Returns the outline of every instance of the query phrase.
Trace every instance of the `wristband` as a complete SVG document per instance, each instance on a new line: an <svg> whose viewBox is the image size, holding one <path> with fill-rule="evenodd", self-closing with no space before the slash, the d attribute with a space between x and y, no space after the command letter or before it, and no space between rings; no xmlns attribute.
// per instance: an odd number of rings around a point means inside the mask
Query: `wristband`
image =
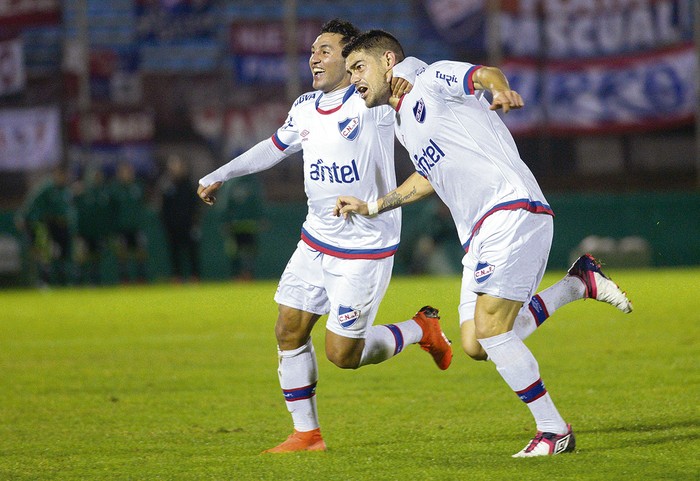
<svg viewBox="0 0 700 481"><path fill-rule="evenodd" d="M368 210L368 214L369 216L373 216L377 215L379 210L378 207L378 202L375 200L367 203Z"/></svg>

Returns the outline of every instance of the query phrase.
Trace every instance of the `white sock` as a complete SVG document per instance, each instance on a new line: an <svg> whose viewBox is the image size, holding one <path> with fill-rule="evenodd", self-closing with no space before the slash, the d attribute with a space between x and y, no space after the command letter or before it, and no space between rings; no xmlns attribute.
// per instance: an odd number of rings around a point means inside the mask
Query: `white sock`
<svg viewBox="0 0 700 481"><path fill-rule="evenodd" d="M531 352L512 330L503 334L479 340L482 346L496 366L499 373L510 387L529 408L536 422L539 431L563 434L567 432L566 424L558 412L540 377L538 364Z"/></svg>
<svg viewBox="0 0 700 481"><path fill-rule="evenodd" d="M513 330L520 339L524 340L531 334L550 316L559 308L569 303L584 297L585 287L581 281L576 277L568 275L553 285L542 291L534 296L526 306L525 304L518 314L514 323Z"/></svg>
<svg viewBox="0 0 700 481"><path fill-rule="evenodd" d="M309 431L319 427L316 403L316 388L318 377L318 367L314 347L310 337L306 344L294 350L283 351L278 349L279 366L278 371L280 383L288 410L291 414L294 426L297 431Z"/></svg>
<svg viewBox="0 0 700 481"><path fill-rule="evenodd" d="M581 279L574 276L567 275L559 281L538 294L544 304L545 304L550 315L559 308L571 302L584 298L585 287Z"/></svg>
<svg viewBox="0 0 700 481"><path fill-rule="evenodd" d="M369 328L359 366L370 364L378 364L396 355L402 351L405 345L418 343L422 337L422 329L413 319L396 324L376 325Z"/></svg>

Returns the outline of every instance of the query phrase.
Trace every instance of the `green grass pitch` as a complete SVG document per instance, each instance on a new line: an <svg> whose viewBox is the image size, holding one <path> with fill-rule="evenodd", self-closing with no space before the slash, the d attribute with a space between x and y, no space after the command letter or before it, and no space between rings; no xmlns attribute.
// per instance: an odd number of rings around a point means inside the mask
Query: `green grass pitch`
<svg viewBox="0 0 700 481"><path fill-rule="evenodd" d="M574 426L579 447L575 453L542 459L511 459L534 434L534 424L527 409L499 378L492 363L470 361L459 349L457 314L459 278L394 278L376 323L397 322L408 318L425 303L440 307L446 333L455 341L455 358L449 371L438 371L427 354L409 345L401 355L382 364L345 372L330 364L323 355L323 318L314 332L320 372L317 396L328 452L261 456L260 452L282 441L291 431L291 421L283 403L276 372L274 282L0 292L0 479L5 480L490 480L540 479L673 480L700 479L700 376L699 369L700 269L607 271L629 292L636 310L629 316L596 301L579 301L556 312L527 342L539 361L542 376L561 413ZM553 284L562 273L547 274L542 286Z"/></svg>

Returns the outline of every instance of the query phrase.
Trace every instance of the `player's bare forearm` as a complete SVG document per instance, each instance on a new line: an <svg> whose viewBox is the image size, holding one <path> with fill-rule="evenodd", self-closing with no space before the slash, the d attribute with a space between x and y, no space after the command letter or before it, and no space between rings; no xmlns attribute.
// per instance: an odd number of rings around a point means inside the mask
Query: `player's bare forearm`
<svg viewBox="0 0 700 481"><path fill-rule="evenodd" d="M511 109L516 109L524 107L524 102L519 93L511 89L507 79L501 70L495 67L488 67L484 66L476 70L473 80L475 89L490 91L493 97L491 106L491 110L503 109L505 114Z"/></svg>
<svg viewBox="0 0 700 481"><path fill-rule="evenodd" d="M501 91L510 89L509 82L501 70L496 67L484 66L477 69L474 74L473 79L474 88L478 90Z"/></svg>
<svg viewBox="0 0 700 481"><path fill-rule="evenodd" d="M410 203L412 198L417 194L415 188L403 195L396 191L390 193L378 200L378 206L380 213L381 211L390 210L399 207L405 203Z"/></svg>
<svg viewBox="0 0 700 481"><path fill-rule="evenodd" d="M346 218L353 213L368 216L399 207L402 205L414 202L432 194L434 191L429 181L419 174L415 172L401 185L376 201L376 205L371 208L369 203L351 196L342 196L338 197L333 212L335 216L342 216Z"/></svg>
<svg viewBox="0 0 700 481"><path fill-rule="evenodd" d="M412 173L401 185L378 200L378 208L379 212L393 209L402 205L414 202L434 193L431 183L421 175L417 173Z"/></svg>

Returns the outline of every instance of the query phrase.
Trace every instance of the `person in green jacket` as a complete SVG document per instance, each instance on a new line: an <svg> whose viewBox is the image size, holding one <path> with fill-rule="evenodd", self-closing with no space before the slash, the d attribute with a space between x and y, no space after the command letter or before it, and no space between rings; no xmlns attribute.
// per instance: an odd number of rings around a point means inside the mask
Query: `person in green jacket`
<svg viewBox="0 0 700 481"><path fill-rule="evenodd" d="M121 162L117 168L116 177L112 183L110 191L114 210L114 224L116 236L117 254L120 282L125 283L133 282L134 278L132 274L135 267L136 281L140 283L146 282L147 239L142 229L142 214L146 208L144 186L137 180L134 167L128 162Z"/></svg>
<svg viewBox="0 0 700 481"><path fill-rule="evenodd" d="M255 276L255 272L259 243L259 236L264 224L265 211L264 198L262 187L257 177L252 175L232 179L227 182L219 196L221 201L218 207L221 211L226 254L230 258L232 275L235 279L244 280L252 280Z"/></svg>
<svg viewBox="0 0 700 481"><path fill-rule="evenodd" d="M103 253L110 235L110 224L113 217L113 207L109 192L106 188L103 171L98 168L86 170L80 183L76 184L75 202L77 214L77 232L79 249L76 256L79 267L80 282L95 285L101 284L100 269Z"/></svg>
<svg viewBox="0 0 700 481"><path fill-rule="evenodd" d="M69 185L69 172L65 166L59 165L53 171L51 177L42 182L27 198L17 217L18 228L26 233L29 240L31 261L29 278L42 285L56 284L65 285L73 281L74 267L72 256L75 230L75 211L73 198Z"/></svg>

